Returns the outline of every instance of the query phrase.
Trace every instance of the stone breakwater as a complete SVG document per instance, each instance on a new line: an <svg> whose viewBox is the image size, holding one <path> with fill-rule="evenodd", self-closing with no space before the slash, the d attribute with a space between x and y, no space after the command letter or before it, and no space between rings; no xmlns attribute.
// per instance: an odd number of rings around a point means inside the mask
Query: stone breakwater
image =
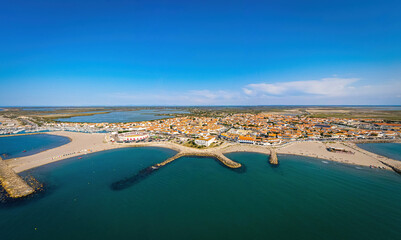
<svg viewBox="0 0 401 240"><path fill-rule="evenodd" d="M253 145L247 145L235 144L233 145L227 146L219 151L223 152L221 153L240 152L252 152L264 154L270 156L269 159L269 163L273 165L278 165L279 163L276 150L272 147L268 147Z"/></svg>
<svg viewBox="0 0 401 240"><path fill-rule="evenodd" d="M179 158L187 156L204 157L211 157L216 159L226 166L232 169L240 169L242 165L229 159L222 154L215 153L211 152L203 152L195 151L191 152L187 151L185 152L180 152L162 162L149 167L147 167L134 174L111 184L111 189L115 191L123 190L132 186L136 184L145 179L155 172L159 170L161 167L165 166L170 163Z"/></svg>
<svg viewBox="0 0 401 240"><path fill-rule="evenodd" d="M230 168L240 168L242 164L233 161L230 159L226 157L221 153L209 152L199 152L195 151L193 152L182 152L178 153L172 157L162 162L155 165L155 167L161 167L179 158L186 156L208 157L216 158L218 160L226 166Z"/></svg>
<svg viewBox="0 0 401 240"><path fill-rule="evenodd" d="M20 198L25 197L35 192L35 190L30 186L18 175L10 168L7 165L0 157L0 181L1 185L7 193L11 198Z"/></svg>
<svg viewBox="0 0 401 240"><path fill-rule="evenodd" d="M278 165L279 161L278 160L277 154L274 148L266 147L251 145L246 146L238 144L230 145L223 145L220 147L209 149L202 150L185 147L178 145L166 144L163 146L177 151L179 152L176 155L158 164L154 165L154 167L161 167L179 158L186 156L211 157L216 159L226 166L233 169L242 167L242 165L226 157L223 153L240 152L253 152L265 154L270 156L269 163L273 165ZM143 144L139 146L144 146Z"/></svg>
<svg viewBox="0 0 401 240"><path fill-rule="evenodd" d="M276 153L275 149L271 148L270 150L271 152L269 160L269 163L273 165L278 165L279 162L278 161L277 153Z"/></svg>
<svg viewBox="0 0 401 240"><path fill-rule="evenodd" d="M217 159L221 164L227 167L237 171L241 172L242 165L226 157L223 153L236 152L256 152L266 154L272 154L273 157L270 158L270 163L273 165L277 165L278 161L276 153L274 149L270 149L265 147L258 147L249 149L249 146L245 148L240 145L233 145L225 144L216 148L208 149L195 149L172 143L165 142L163 143L150 143L132 144L128 146L133 147L145 147L154 146L168 148L177 151L175 155L162 162L149 167L144 168L135 174L115 182L111 184L111 189L117 191L122 190L128 188L137 183L145 179L152 174L175 160L184 157L209 157Z"/></svg>

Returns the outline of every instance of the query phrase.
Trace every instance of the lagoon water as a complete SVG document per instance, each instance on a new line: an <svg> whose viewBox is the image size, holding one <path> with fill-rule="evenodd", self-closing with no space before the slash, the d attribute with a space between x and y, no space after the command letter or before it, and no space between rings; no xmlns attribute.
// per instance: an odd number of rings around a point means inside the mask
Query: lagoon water
<svg viewBox="0 0 401 240"><path fill-rule="evenodd" d="M107 122L111 123L122 122L132 122L147 121L160 119L169 118L170 116L157 115L160 114L172 114L189 113L185 111L171 110L138 110L136 111L116 111L104 114L98 114L90 116L79 116L68 118L62 118L56 119L57 121L70 122L79 122L100 123Z"/></svg>
<svg viewBox="0 0 401 240"><path fill-rule="evenodd" d="M363 144L357 144L358 146L359 147L368 151L381 155L391 158L395 160L400 160L401 162L401 143L365 143Z"/></svg>
<svg viewBox="0 0 401 240"><path fill-rule="evenodd" d="M47 186L44 195L15 205L0 205L1 240L18 239L158 239L345 239L401 239L401 176L389 171L351 166L304 157L280 155L280 167L271 167L265 155L253 153L232 153L227 156L246 165L245 171L241 173L225 168L213 159L189 157L181 158L155 172L135 185L120 191L114 191L111 187L112 183L131 176L144 168L173 156L175 151L159 148L125 148L86 155L81 159L74 158L40 167L24 173L33 175Z"/></svg>
<svg viewBox="0 0 401 240"><path fill-rule="evenodd" d="M33 135L28 135L4 137L0 137L0 156L4 159L8 159L22 157L35 154L42 151L61 146L70 142L70 139L66 137L46 134L35 134Z"/></svg>

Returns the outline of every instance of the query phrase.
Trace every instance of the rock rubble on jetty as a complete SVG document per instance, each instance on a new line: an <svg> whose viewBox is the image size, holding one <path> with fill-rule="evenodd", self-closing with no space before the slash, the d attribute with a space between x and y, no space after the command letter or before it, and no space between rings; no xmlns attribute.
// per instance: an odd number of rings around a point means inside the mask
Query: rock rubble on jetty
<svg viewBox="0 0 401 240"><path fill-rule="evenodd" d="M186 156L209 157L215 158L217 159L226 166L230 168L240 168L241 166L241 164L233 161L226 157L222 154L221 153L205 152L181 152L179 153L178 153L172 157L163 162L159 163L154 166L159 167L160 167L164 166L169 163L179 158Z"/></svg>
<svg viewBox="0 0 401 240"><path fill-rule="evenodd" d="M279 164L277 155L276 151L272 148L269 150L271 151L269 161L269 163L273 165L277 165Z"/></svg>
<svg viewBox="0 0 401 240"><path fill-rule="evenodd" d="M1 158L0 159L0 182L2 186L10 197L13 198L19 198L27 196L33 193L35 190L31 187L18 175L10 168L8 167L6 163L5 164Z"/></svg>

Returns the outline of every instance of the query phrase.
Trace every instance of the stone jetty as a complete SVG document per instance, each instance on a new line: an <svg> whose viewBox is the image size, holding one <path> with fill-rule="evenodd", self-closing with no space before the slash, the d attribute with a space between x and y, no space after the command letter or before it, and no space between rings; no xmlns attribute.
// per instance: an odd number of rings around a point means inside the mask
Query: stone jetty
<svg viewBox="0 0 401 240"><path fill-rule="evenodd" d="M161 167L179 158L186 156L187 156L210 157L215 158L225 165L226 166L230 168L240 168L242 164L233 161L230 159L226 157L221 153L213 152L204 152L196 151L190 152L192 151L188 151L184 152L180 152L175 155L172 157L162 162L155 165L155 167Z"/></svg>
<svg viewBox="0 0 401 240"><path fill-rule="evenodd" d="M266 147L251 145L246 146L238 144L232 145L227 145L211 149L206 149L202 150L198 149L193 149L186 147L178 145L168 143L163 146L178 151L178 153L172 157L168 159L163 162L154 165L154 167L161 167L179 158L186 156L211 157L216 159L226 166L233 169L242 167L242 165L226 157L223 153L240 152L253 152L265 154L270 156L269 160L270 164L274 165L278 165L278 159L277 154L275 149Z"/></svg>
<svg viewBox="0 0 401 240"><path fill-rule="evenodd" d="M274 148L270 148L270 154L269 163L273 165L278 165L279 161L278 163L278 159L276 151Z"/></svg>
<svg viewBox="0 0 401 240"><path fill-rule="evenodd" d="M154 165L150 167L146 167L135 174L115 182L110 185L113 190L122 190L131 186L141 181L156 171L160 168L170 163L179 158L187 156L207 157L211 157L216 159L226 166L233 169L240 169L241 164L233 161L226 157L222 153L216 152L204 151L200 151L196 149L192 150L183 148L181 148L182 151L179 150L179 152L173 156L162 162Z"/></svg>
<svg viewBox="0 0 401 240"><path fill-rule="evenodd" d="M35 190L30 186L18 175L10 168L7 165L0 157L0 182L2 186L10 197L13 198L19 198L27 196L33 193Z"/></svg>

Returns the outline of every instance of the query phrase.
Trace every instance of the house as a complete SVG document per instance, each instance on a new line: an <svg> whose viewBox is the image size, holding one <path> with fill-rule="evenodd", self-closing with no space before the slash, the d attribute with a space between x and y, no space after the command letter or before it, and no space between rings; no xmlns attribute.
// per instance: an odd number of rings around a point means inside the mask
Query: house
<svg viewBox="0 0 401 240"><path fill-rule="evenodd" d="M208 146L215 141L215 137L203 137L195 140L195 144L203 146Z"/></svg>
<svg viewBox="0 0 401 240"><path fill-rule="evenodd" d="M238 141L240 143L245 143L254 144L256 142L256 138L250 137L239 136Z"/></svg>

